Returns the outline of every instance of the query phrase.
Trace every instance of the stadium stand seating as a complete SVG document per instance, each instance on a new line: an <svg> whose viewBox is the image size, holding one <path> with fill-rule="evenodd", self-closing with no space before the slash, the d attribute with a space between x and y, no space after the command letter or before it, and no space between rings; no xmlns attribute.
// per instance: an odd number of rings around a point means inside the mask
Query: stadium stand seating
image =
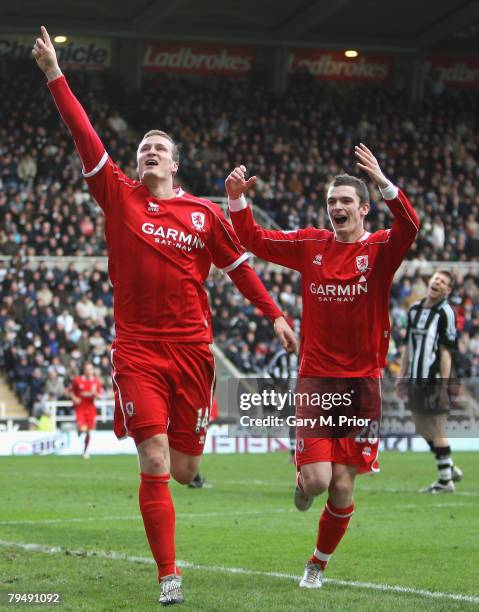
<svg viewBox="0 0 479 612"><path fill-rule="evenodd" d="M254 199L285 230L307 225L328 226L323 193L332 176L343 171L355 173L352 151L358 141L366 142L383 162L386 173L407 192L421 216L422 230L408 257L413 266L394 283L391 303L392 337L389 370L397 373L397 352L403 336L407 306L425 293L424 262L454 262L456 283L452 299L461 333L459 352L464 375L479 375L479 265L468 270L456 264L479 261L479 131L477 127L478 95L470 91L445 91L427 96L421 108L408 108L404 91L312 83L307 76L297 76L282 98L260 85L233 87L227 79L202 81L160 76L146 83L141 92L129 91L109 75L68 74L71 86L87 109L110 154L129 175L135 176L135 148L142 134L150 128L163 128L181 143L180 183L195 195L224 196L224 179L232 166L241 162L261 178ZM0 329L1 364L16 395L31 412L43 398L58 399L65 397L65 388L87 358L95 362L109 394L109 350L113 335L112 296L106 272L103 216L88 193L74 148L37 70L23 63L20 71L9 65L10 77L0 80ZM262 373L270 355L278 348L269 323L233 288L229 278L214 270L207 281L213 316L216 343L243 373ZM299 274L257 262L254 267L297 329L301 310ZM388 211L377 190L372 188L372 206L366 227L371 231L390 224ZM61 258L39 263L30 258Z"/></svg>

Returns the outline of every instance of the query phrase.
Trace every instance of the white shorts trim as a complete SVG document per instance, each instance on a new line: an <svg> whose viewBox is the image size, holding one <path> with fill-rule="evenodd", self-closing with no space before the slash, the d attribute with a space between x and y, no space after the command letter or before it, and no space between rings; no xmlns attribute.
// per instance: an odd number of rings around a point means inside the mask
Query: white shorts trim
<svg viewBox="0 0 479 612"><path fill-rule="evenodd" d="M112 380L118 392L118 396L120 407L122 413L124 424L125 435L118 438L121 440L128 438L128 429L127 425L125 412L123 407L123 403L121 391L117 381L116 380L116 370L114 364L114 353L116 349L112 349L111 352L112 376Z"/></svg>

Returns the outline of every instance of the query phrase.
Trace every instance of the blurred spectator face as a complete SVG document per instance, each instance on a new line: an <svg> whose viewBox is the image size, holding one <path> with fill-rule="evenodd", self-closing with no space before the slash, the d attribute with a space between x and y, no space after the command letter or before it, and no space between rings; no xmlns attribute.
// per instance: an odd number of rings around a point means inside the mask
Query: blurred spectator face
<svg viewBox="0 0 479 612"><path fill-rule="evenodd" d="M179 162L172 159L175 155L174 151L175 145L168 139L164 136L156 135L152 135L143 139L139 146L137 154L137 159L138 175L141 181L152 179L165 179L175 174L178 170Z"/></svg>
<svg viewBox="0 0 479 612"><path fill-rule="evenodd" d="M440 301L446 297L450 294L452 289L450 280L448 276L440 272L436 272L430 279L428 285L427 294L429 299L436 301Z"/></svg>
<svg viewBox="0 0 479 612"><path fill-rule="evenodd" d="M361 203L355 188L348 185L342 185L340 186L331 186L328 191L327 198L327 203L328 215L331 223L336 234L343 235L353 233L364 226L364 218L369 211L369 203Z"/></svg>

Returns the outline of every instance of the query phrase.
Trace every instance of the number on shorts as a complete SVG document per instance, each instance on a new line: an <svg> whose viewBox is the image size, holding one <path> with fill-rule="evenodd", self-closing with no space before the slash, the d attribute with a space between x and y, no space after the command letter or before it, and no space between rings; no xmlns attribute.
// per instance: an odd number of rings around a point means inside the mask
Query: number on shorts
<svg viewBox="0 0 479 612"><path fill-rule="evenodd" d="M209 422L209 408L205 407L204 409L200 408L197 411L197 416L195 432L198 435L202 429L206 430L208 426Z"/></svg>

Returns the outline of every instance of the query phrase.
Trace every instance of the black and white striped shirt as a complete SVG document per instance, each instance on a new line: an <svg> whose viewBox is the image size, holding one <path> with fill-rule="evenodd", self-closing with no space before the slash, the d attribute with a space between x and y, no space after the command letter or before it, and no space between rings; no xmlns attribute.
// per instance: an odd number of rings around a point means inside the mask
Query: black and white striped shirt
<svg viewBox="0 0 479 612"><path fill-rule="evenodd" d="M298 372L298 356L294 353L287 353L284 349L280 349L277 353L274 354L267 367L267 372L275 382L282 382L287 384L289 388L293 388L295 386Z"/></svg>
<svg viewBox="0 0 479 612"><path fill-rule="evenodd" d="M406 337L408 352L408 362L407 377L415 379L431 380L440 377L440 354L439 347L442 346L452 351L456 349L457 335L455 313L446 298L431 308L424 307L425 300L414 303L408 313L408 324Z"/></svg>

